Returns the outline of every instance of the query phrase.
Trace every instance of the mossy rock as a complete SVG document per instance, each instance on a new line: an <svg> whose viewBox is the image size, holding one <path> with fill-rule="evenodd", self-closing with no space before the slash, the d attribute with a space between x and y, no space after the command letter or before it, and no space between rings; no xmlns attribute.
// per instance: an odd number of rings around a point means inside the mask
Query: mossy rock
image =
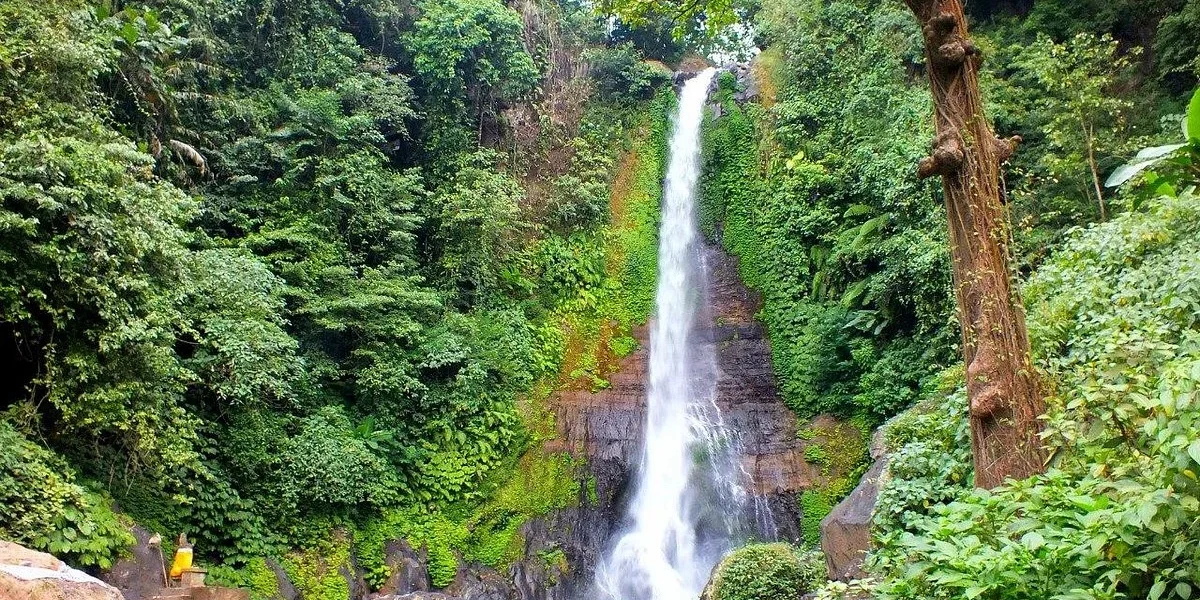
<svg viewBox="0 0 1200 600"><path fill-rule="evenodd" d="M798 600L802 596L819 588L826 580L825 563L821 553L814 551L803 551L785 543L750 544L728 554L716 568L702 596L702 600Z"/></svg>

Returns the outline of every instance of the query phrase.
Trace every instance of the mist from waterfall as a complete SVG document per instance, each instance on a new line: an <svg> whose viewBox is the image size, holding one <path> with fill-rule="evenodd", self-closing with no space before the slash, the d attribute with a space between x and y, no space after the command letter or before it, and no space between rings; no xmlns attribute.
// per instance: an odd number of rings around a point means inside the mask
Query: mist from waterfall
<svg viewBox="0 0 1200 600"><path fill-rule="evenodd" d="M695 600L700 595L714 564L737 542L748 496L741 485L744 475L735 439L725 430L716 403L716 362L711 343L707 344L697 334L697 322L704 313L707 278L696 220L696 190L701 164L700 131L714 69L708 69L685 82L679 94L664 185L659 242L656 306L651 328L647 412L642 456L621 532L597 570L596 583L602 596L618 600Z"/></svg>

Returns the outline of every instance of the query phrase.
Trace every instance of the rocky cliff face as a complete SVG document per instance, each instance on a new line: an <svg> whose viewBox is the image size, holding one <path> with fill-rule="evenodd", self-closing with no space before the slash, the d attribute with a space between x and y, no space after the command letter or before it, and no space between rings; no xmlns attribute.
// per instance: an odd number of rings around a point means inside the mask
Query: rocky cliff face
<svg viewBox="0 0 1200 600"><path fill-rule="evenodd" d="M708 343L714 344L717 361L717 403L729 428L739 436L743 454L743 468L748 476L747 488L757 501L759 513L765 508L769 515L758 514L757 538L796 541L800 536L796 494L813 486L822 473L820 467L804 461L804 442L797 437L797 420L789 408L785 406L777 389L771 362L770 345L763 326L753 319L761 307L758 296L746 288L739 278L735 260L719 248L711 246L705 248L704 258L709 271L708 315L706 329Z"/></svg>
<svg viewBox="0 0 1200 600"><path fill-rule="evenodd" d="M630 482L639 458L645 409L648 356L648 329L644 327L634 332L641 346L622 361L620 371L609 378L610 388L598 392L572 391L559 393L552 401L559 436L547 448L587 457L588 471L595 481L594 496L585 490L578 506L527 523L524 530L528 557L512 568L516 596L522 600L569 600L587 596L594 571L619 523ZM796 493L813 485L821 470L803 460L803 442L796 437L796 418L780 399L772 371L769 344L762 326L754 320L760 300L741 283L733 259L716 247L707 247L702 254L709 272L708 308L699 331L703 343L713 344L717 371L717 402L728 427L737 435L743 452L742 465L748 477L747 487L756 500L757 515L746 515L759 538L793 540L800 537ZM561 550L565 564L543 560L548 550Z"/></svg>

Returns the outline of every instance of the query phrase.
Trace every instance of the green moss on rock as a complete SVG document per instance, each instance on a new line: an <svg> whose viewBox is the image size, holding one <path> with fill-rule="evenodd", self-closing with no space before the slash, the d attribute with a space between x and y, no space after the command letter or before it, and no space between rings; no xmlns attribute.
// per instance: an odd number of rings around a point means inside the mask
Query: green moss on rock
<svg viewBox="0 0 1200 600"><path fill-rule="evenodd" d="M539 448L529 452L522 459L514 475L495 494L489 501L477 509L466 524L471 533L463 550L465 558L499 569L504 569L520 558L526 543L519 529L527 521L579 503L581 498L584 461L565 453L547 453Z"/></svg>
<svg viewBox="0 0 1200 600"><path fill-rule="evenodd" d="M288 553L282 560L282 567L304 600L344 600L350 596L349 584L342 571L350 569L351 539L346 531L336 528L324 539L311 543L308 547Z"/></svg>
<svg viewBox="0 0 1200 600"><path fill-rule="evenodd" d="M817 486L801 493L799 499L802 517L801 527L804 544L816 547L820 542L820 524L838 502L850 493L869 465L870 430L866 418L858 417L845 421L822 417L799 429L797 436L806 442L804 451L805 461L821 466L821 478Z"/></svg>
<svg viewBox="0 0 1200 600"><path fill-rule="evenodd" d="M280 597L278 581L273 570L268 566L265 558L257 557L250 560L241 568L225 565L217 565L208 567L207 584L212 585L245 589L249 591L251 600L274 600Z"/></svg>

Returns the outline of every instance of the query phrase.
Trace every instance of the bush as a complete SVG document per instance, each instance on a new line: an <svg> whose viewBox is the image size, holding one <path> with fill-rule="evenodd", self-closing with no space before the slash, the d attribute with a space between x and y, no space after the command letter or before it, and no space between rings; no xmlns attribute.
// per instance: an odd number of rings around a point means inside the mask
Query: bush
<svg viewBox="0 0 1200 600"><path fill-rule="evenodd" d="M644 62L631 44L624 44L615 47L588 51L586 56L591 66L591 77L601 98L613 101L628 101L647 100L654 97L656 90L670 80L671 74L668 69Z"/></svg>
<svg viewBox="0 0 1200 600"><path fill-rule="evenodd" d="M904 413L889 423L884 431L885 442L889 451L888 466L889 480L880 490L874 514L874 526L881 536L897 535L908 528L914 520L927 513L931 506L952 500L970 488L973 480L965 393L957 392L938 402L929 400Z"/></svg>
<svg viewBox="0 0 1200 600"><path fill-rule="evenodd" d="M287 459L282 468L283 479L282 486L284 498L298 506L305 507L315 504L329 506L351 506L361 503L385 504L398 484L390 466L386 461L371 450L367 441L358 436L350 421L338 407L325 407L303 422L300 433L292 439L286 453Z"/></svg>
<svg viewBox="0 0 1200 600"><path fill-rule="evenodd" d="M107 500L75 483L73 474L62 459L27 439L7 422L0 421L0 494L0 539L10 540L38 550L49 552L76 565L106 568L135 541L125 525L109 507Z"/></svg>
<svg viewBox="0 0 1200 600"><path fill-rule="evenodd" d="M798 599L803 595L815 590L825 582L826 576L824 557L818 552L805 552L785 543L751 544L734 551L725 557L719 565L710 584L711 600L779 600Z"/></svg>
<svg viewBox="0 0 1200 600"><path fill-rule="evenodd" d="M207 584L241 588L249 590L251 600L271 600L280 597L279 585L275 573L266 562L264 558L259 557L251 560L243 567L237 568L227 565L214 565L208 567Z"/></svg>
<svg viewBox="0 0 1200 600"><path fill-rule="evenodd" d="M894 456L876 513L878 551L873 569L884 576L877 593L882 599L1021 598L1191 598L1200 575L1200 486L1200 347L1200 259L1200 207L1194 194L1149 201L1142 212L1125 214L1108 223L1075 233L1058 254L1032 277L1026 291L1030 312L1030 332L1039 363L1056 392L1048 401L1046 437L1055 458L1047 474L988 490L972 490L962 478L966 465L966 401L957 393L937 411L901 418L889 432L889 444L903 444Z"/></svg>

